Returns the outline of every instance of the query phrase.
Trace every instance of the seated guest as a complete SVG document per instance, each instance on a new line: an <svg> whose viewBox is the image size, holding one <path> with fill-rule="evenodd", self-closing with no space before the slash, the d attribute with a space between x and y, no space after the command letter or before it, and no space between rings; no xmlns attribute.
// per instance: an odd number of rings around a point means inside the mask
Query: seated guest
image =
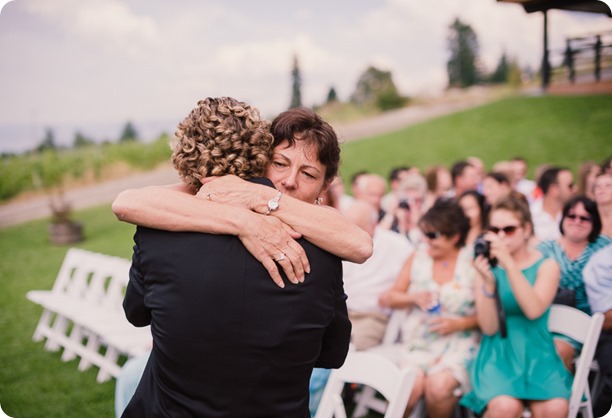
<svg viewBox="0 0 612 418"><path fill-rule="evenodd" d="M602 234L607 236L612 237L612 174L603 173L595 179L594 192L595 200L602 222Z"/></svg>
<svg viewBox="0 0 612 418"><path fill-rule="evenodd" d="M592 200L594 200L594 190L595 180L600 173L601 175L601 169L600 165L593 161L586 161L580 165L578 171L577 194L585 195Z"/></svg>
<svg viewBox="0 0 612 418"><path fill-rule="evenodd" d="M425 213L419 224L422 230L425 245L418 248L406 261L393 287L379 297L381 307L410 310L401 329L401 341L388 355L402 367L417 367L418 375L407 406L406 415L410 413L418 401L423 397L428 417L450 417L457 401L454 391L460 387L465 391L469 386L466 365L476 351L479 335L476 326L474 299L474 271L471 265L472 252L464 246L469 228L469 221L454 199L440 199Z"/></svg>
<svg viewBox="0 0 612 418"><path fill-rule="evenodd" d="M377 212L369 203L362 201L356 201L344 214L349 219L366 231L372 236L374 247L372 256L362 264L343 262L343 275L345 286L345 292L348 296L347 305L352 326L351 341L356 350L364 350L382 343L390 312L389 308L383 308L378 305L378 296L393 285L405 261L414 248L409 242L400 235L377 226Z"/></svg>
<svg viewBox="0 0 612 418"><path fill-rule="evenodd" d="M549 167L538 177L538 187L542 193L542 197L541 204L535 204L531 207L535 238L539 241L543 241L560 238L559 225L562 208L567 201L572 197L574 185L572 172L568 169L556 167Z"/></svg>
<svg viewBox="0 0 612 418"><path fill-rule="evenodd" d="M612 242L612 238L600 235L601 227L601 221L595 203L585 196L575 196L566 203L563 209L560 227L561 236L558 240L545 241L536 247L545 257L549 257L555 260L559 266L561 272L558 296L553 302L569 305L579 309L590 315L591 311L588 302L583 277L583 268L593 253ZM580 350L582 345L569 337L555 335L555 344L557 349L567 368L571 371L574 357Z"/></svg>
<svg viewBox="0 0 612 418"><path fill-rule="evenodd" d="M470 222L470 229L466 241L466 246L471 248L473 245L477 237L485 232L488 214L488 206L483 195L476 191L466 191L458 198L458 202L464 213Z"/></svg>
<svg viewBox="0 0 612 418"><path fill-rule="evenodd" d="M602 312L605 316L602 332L597 346L596 357L599 367L599 372L603 378L603 385L600 392L594 396L593 410L595 417L602 417L610 411L612 404L612 245L608 245L593 254L584 269L584 278L588 299L592 312Z"/></svg>
<svg viewBox="0 0 612 418"><path fill-rule="evenodd" d="M412 172L402 178L395 195L389 202L389 211L386 211L378 223L380 227L396 232L403 236L414 245L418 244L421 238L420 232L418 228L418 222L424 212L422 210L424 201L426 194L426 180L420 173Z"/></svg>
<svg viewBox="0 0 612 418"><path fill-rule="evenodd" d="M478 273L476 283L476 303L478 323L483 334L478 353L470 368L471 391L462 397L460 403L480 415L484 413L486 417L521 417L527 404L534 418L562 417L567 415L573 377L564 365L555 348L552 335L548 329L548 313L559 283L559 268L554 260L543 257L541 253L532 249L528 243L533 230L529 208L525 200L510 197L494 205L489 215L489 231L484 237L490 244L490 257L478 254L473 264ZM496 301L500 303L504 310L498 309Z"/></svg>
<svg viewBox="0 0 612 418"><path fill-rule="evenodd" d="M446 167L439 165L434 165L426 170L424 177L426 178L427 190L426 195L422 210L425 212L429 209L438 198L443 197L449 197L452 186L452 180L450 172Z"/></svg>
<svg viewBox="0 0 612 418"><path fill-rule="evenodd" d="M511 186L510 181L506 175L500 172L493 172L493 171L486 174L483 183L483 190L482 194L484 195L488 205L494 205L498 201L508 196L513 189Z"/></svg>

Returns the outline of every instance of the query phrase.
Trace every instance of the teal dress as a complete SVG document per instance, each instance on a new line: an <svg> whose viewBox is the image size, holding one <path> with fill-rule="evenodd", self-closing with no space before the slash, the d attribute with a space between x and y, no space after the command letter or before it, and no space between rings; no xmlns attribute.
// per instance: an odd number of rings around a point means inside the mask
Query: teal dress
<svg viewBox="0 0 612 418"><path fill-rule="evenodd" d="M535 320L528 319L523 313L512 293L506 273L502 268L496 267L492 269L499 286L500 297L506 313L507 329L507 338L502 338L498 331L493 335L483 335L478 353L470 368L470 375L472 390L461 398L460 404L472 410L478 414L482 413L491 399L500 395L504 395L523 400L546 400L556 398L569 399L573 377L564 366L556 351L552 336L547 325L549 310ZM522 271L533 287L538 270L545 258L542 258Z"/></svg>

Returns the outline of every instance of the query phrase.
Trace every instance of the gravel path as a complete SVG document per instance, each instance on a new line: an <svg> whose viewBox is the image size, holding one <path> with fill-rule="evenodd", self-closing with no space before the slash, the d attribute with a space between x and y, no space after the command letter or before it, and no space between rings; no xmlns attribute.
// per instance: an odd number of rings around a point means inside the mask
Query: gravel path
<svg viewBox="0 0 612 418"><path fill-rule="evenodd" d="M412 106L348 124L335 124L334 126L341 140L345 142L357 140L392 131L433 118L484 104L491 100L492 96L485 91L478 91L468 94L463 94L438 102ZM110 204L120 191L130 188L136 188L151 185L176 183L179 179L172 166L167 165L153 171L132 175L122 178L86 187L69 190L65 192L66 199L75 210L104 204ZM31 220L49 217L51 213L47 196L27 199L21 199L0 205L0 228L22 223Z"/></svg>

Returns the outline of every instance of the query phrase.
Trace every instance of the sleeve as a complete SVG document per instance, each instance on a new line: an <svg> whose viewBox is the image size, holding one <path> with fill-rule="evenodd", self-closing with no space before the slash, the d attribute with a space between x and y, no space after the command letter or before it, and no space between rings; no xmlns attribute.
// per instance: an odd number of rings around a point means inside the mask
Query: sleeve
<svg viewBox="0 0 612 418"><path fill-rule="evenodd" d="M347 355L350 343L351 327L351 323L348 316L348 312L346 303L347 297L343 289L342 272L342 264L338 262L337 270L333 276L334 282L334 304L335 314L334 318L324 333L321 352L315 366L321 368L338 368L342 366Z"/></svg>
<svg viewBox="0 0 612 418"><path fill-rule="evenodd" d="M123 308L126 316L129 322L138 327L143 327L151 324L151 313L145 304L145 295L146 289L140 263L139 233L137 229L134 239L135 244L133 250L132 263L129 274L129 280L123 304Z"/></svg>
<svg viewBox="0 0 612 418"><path fill-rule="evenodd" d="M542 254L544 258L549 258L553 255L552 253L552 249L554 241L544 241L537 244L536 249Z"/></svg>

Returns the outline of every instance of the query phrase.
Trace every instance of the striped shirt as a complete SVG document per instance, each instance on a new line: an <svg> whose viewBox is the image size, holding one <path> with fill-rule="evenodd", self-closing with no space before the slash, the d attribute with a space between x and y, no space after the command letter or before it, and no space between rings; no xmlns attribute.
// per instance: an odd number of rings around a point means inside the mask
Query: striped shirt
<svg viewBox="0 0 612 418"><path fill-rule="evenodd" d="M551 240L540 243L537 248L543 255L554 259L559 265L561 272L559 287L570 289L574 290L576 295L576 308L577 308L590 315L591 310L589 305L582 273L585 266L588 261L595 252L612 242L612 238L601 234L594 242L589 242L584 250L576 260L570 260L557 240Z"/></svg>

